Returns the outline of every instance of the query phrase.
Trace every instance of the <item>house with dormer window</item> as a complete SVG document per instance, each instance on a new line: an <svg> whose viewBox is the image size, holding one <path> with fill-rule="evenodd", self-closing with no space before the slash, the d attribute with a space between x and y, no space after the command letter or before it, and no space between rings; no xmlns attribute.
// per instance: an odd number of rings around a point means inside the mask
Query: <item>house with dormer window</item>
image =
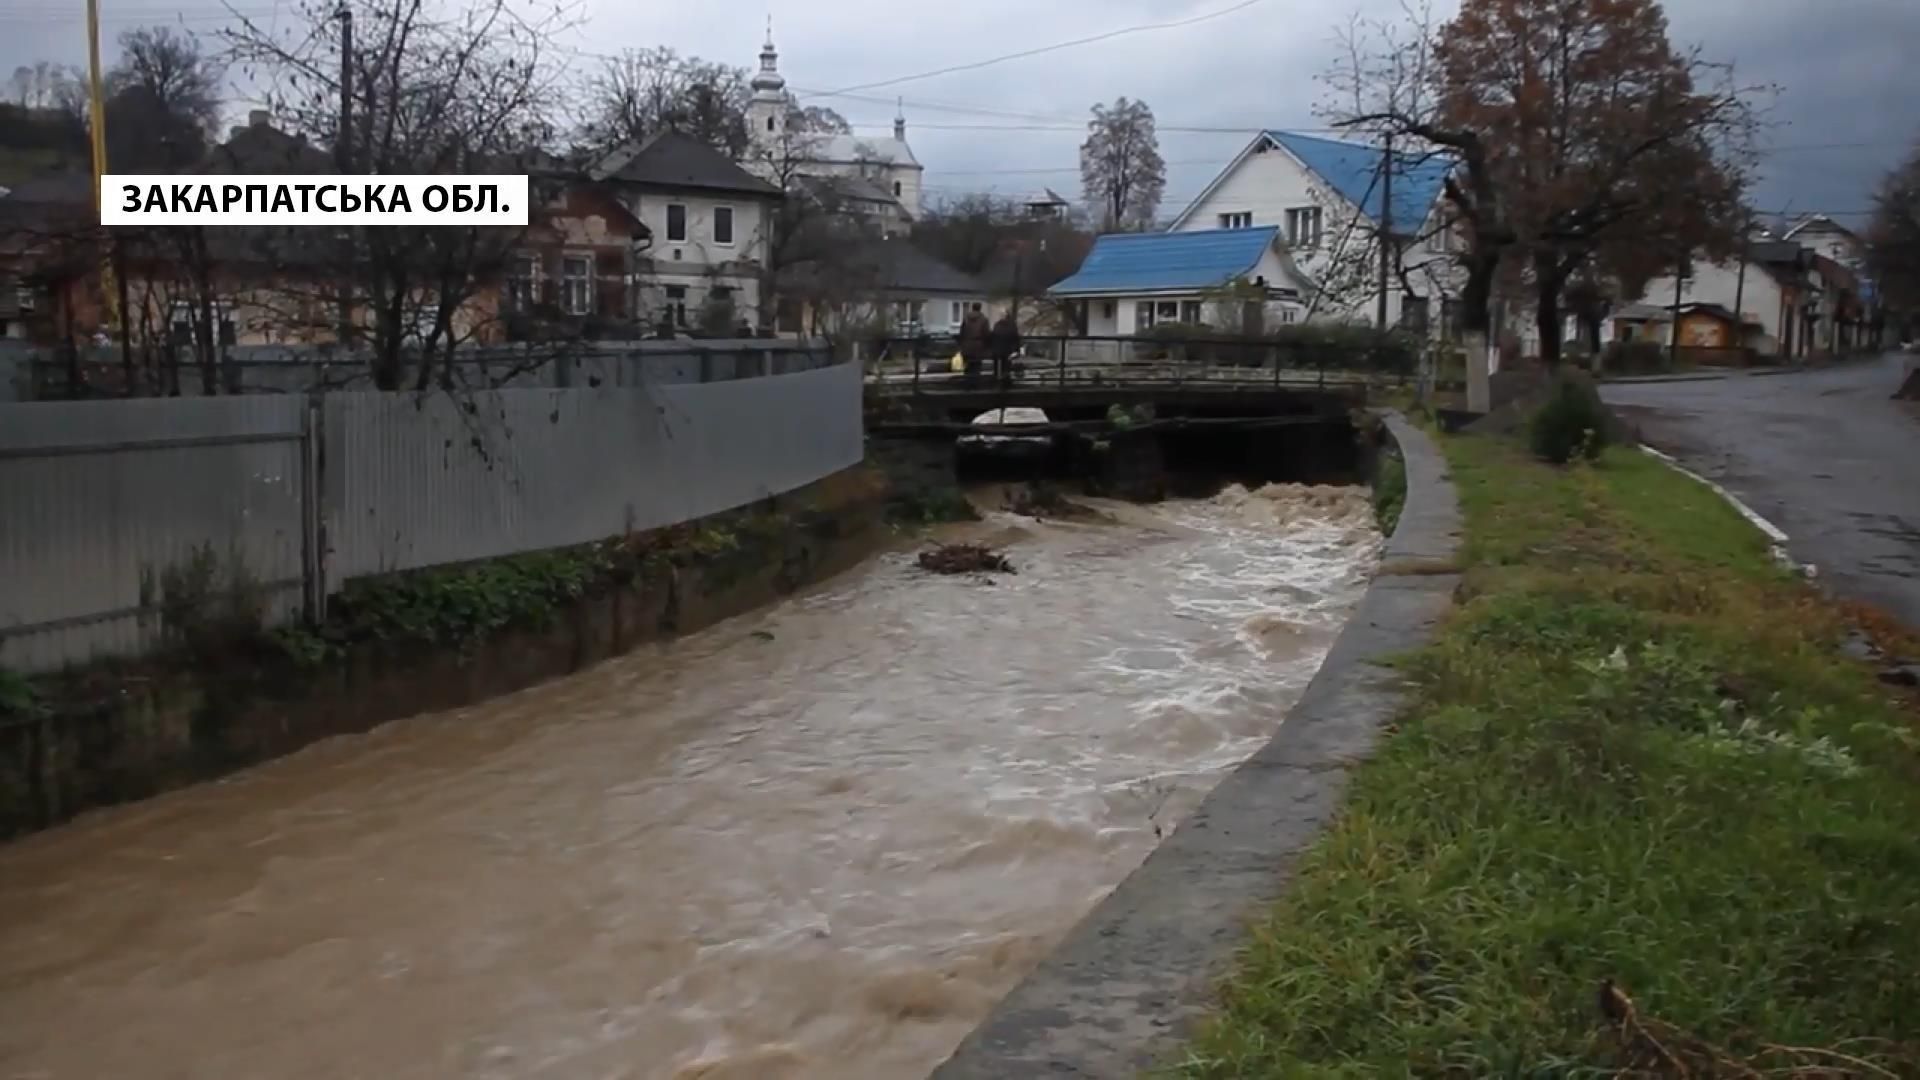
<svg viewBox="0 0 1920 1080"><path fill-rule="evenodd" d="M1379 317L1381 235L1390 234L1398 252L1386 291L1388 325L1436 330L1446 325L1459 288L1452 233L1441 196L1450 164L1443 159L1396 153L1390 159L1379 147L1277 131L1263 131L1161 233L1101 236L1079 272L1049 291L1056 298L1077 301L1086 333L1132 334L1169 321L1192 322L1204 317L1208 299L1230 284L1264 297L1267 324L1314 321L1373 322Z"/></svg>
<svg viewBox="0 0 1920 1080"><path fill-rule="evenodd" d="M502 298L509 315L549 326L558 323L609 337L700 330L721 311L728 326L761 325L761 290L768 254L770 219L782 193L699 140L671 131L607 155L582 175L561 172L551 201L542 208L510 267Z"/></svg>

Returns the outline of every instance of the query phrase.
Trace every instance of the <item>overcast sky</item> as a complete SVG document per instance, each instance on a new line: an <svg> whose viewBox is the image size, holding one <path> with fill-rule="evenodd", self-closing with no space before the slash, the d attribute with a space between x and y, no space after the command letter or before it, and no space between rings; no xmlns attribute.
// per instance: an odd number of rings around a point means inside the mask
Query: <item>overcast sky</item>
<svg viewBox="0 0 1920 1080"><path fill-rule="evenodd" d="M1248 0L972 0L964 4L920 0L584 0L584 23L566 41L588 53L656 45L752 67L771 13L783 74L806 103L833 105L861 131L882 134L891 126L894 96L904 96L910 141L923 164L933 200L980 189L1024 195L1048 186L1078 200L1077 149L1088 105L1123 95L1148 101L1158 117L1169 178L1165 212L1183 206L1260 127L1319 128L1317 79L1333 58L1335 26L1350 12L1397 10L1399 0L1254 0L1241 10L1183 27L1143 32L987 67L863 92L875 100L823 94L1132 26L1216 13ZM1920 0L1666 0L1675 40L1736 64L1742 81L1777 84L1766 140L1773 146L1755 202L1764 212L1824 210L1856 224L1875 183L1920 133ZM41 58L84 62L84 23L79 0L7 0L0 10L0 70ZM203 32L219 25L219 0L101 0L106 37L142 23L178 21ZM258 17L290 10L289 0L230 0L234 7ZM1435 0L1442 15L1458 0Z"/></svg>

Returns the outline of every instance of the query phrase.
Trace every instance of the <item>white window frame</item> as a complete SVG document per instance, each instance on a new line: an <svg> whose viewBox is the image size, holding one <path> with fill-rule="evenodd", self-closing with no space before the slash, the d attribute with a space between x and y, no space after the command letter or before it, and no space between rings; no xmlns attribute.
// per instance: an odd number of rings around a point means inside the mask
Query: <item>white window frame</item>
<svg viewBox="0 0 1920 1080"><path fill-rule="evenodd" d="M1143 332L1152 328L1155 324L1155 302L1148 299L1136 301L1134 327L1136 333Z"/></svg>
<svg viewBox="0 0 1920 1080"><path fill-rule="evenodd" d="M957 326L963 322L964 318L964 307L962 302L953 301L950 307L950 324Z"/></svg>
<svg viewBox="0 0 1920 1080"><path fill-rule="evenodd" d="M594 256L590 253L566 252L561 255L559 279L559 304L563 313L572 316L585 316L593 313L595 295L594 280ZM582 263L586 266L584 276L575 277L570 268ZM576 283L581 289L580 304L576 307L573 292Z"/></svg>
<svg viewBox="0 0 1920 1080"><path fill-rule="evenodd" d="M738 216L734 206L729 203L713 206L710 231L713 242L716 246L731 248L735 246L738 230ZM728 225L728 237L723 241L719 234L719 225L723 212Z"/></svg>
<svg viewBox="0 0 1920 1080"><path fill-rule="evenodd" d="M541 260L535 252L517 252L513 254L508 276L508 309L517 312L531 312L539 303ZM523 286L525 290L523 297L520 290Z"/></svg>
<svg viewBox="0 0 1920 1080"><path fill-rule="evenodd" d="M1253 214L1249 211L1237 211L1218 214L1218 220L1220 229L1245 229L1253 227Z"/></svg>
<svg viewBox="0 0 1920 1080"><path fill-rule="evenodd" d="M684 328L688 325L687 318L687 305L688 291L685 285L666 285L663 291L665 307L669 314L673 327Z"/></svg>
<svg viewBox="0 0 1920 1080"><path fill-rule="evenodd" d="M1427 238L1427 250L1432 253L1439 254L1445 254L1451 251L1452 245L1451 229L1450 225L1442 225L1434 230Z"/></svg>
<svg viewBox="0 0 1920 1080"><path fill-rule="evenodd" d="M1286 212L1287 243L1290 248L1305 250L1317 248L1320 244L1323 233L1323 213L1321 207L1314 205L1301 207L1289 208Z"/></svg>
<svg viewBox="0 0 1920 1080"><path fill-rule="evenodd" d="M1190 325L1200 325L1204 323L1204 306L1202 301L1197 300L1181 301L1181 322Z"/></svg>
<svg viewBox="0 0 1920 1080"><path fill-rule="evenodd" d="M684 203L668 203L665 207L665 232L668 243L687 243L690 227L690 214L688 205ZM679 235L674 236L674 213L676 209L680 212Z"/></svg>

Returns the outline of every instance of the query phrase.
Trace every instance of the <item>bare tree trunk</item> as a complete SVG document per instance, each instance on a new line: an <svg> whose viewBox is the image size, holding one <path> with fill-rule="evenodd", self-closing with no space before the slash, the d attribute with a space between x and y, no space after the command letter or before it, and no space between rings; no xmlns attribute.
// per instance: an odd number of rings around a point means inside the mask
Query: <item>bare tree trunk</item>
<svg viewBox="0 0 1920 1080"><path fill-rule="evenodd" d="M1499 266L1499 254L1471 254L1462 259L1468 271L1467 280L1462 290L1462 333L1467 379L1468 411L1479 413L1491 412L1491 388L1490 339L1492 286Z"/></svg>
<svg viewBox="0 0 1920 1080"><path fill-rule="evenodd" d="M1562 338L1563 330L1557 289L1543 286L1537 290L1536 303L1536 325L1540 338L1540 359L1550 372L1557 370L1562 358Z"/></svg>

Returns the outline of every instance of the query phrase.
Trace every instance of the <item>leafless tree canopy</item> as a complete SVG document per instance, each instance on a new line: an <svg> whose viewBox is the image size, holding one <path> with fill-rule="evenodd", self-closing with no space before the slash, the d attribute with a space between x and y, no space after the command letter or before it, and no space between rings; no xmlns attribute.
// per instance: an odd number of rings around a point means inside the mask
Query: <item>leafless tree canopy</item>
<svg viewBox="0 0 1920 1080"><path fill-rule="evenodd" d="M453 10L425 0L309 0L295 17L270 28L250 20L229 35L230 51L242 73L269 86L268 102L274 125L330 152L347 172L379 174L532 172L556 133L561 71L548 45L569 17L561 9L533 19L501 0ZM290 281L345 282L344 291L335 285L285 286L290 313L307 317L315 302L339 305L349 342L369 348L378 387L429 386L456 346L479 329L470 320L479 294L499 281L522 231L505 227L388 226L354 231L341 239L337 274L293 275ZM293 248L270 253L276 264L327 258L307 235ZM341 55L350 18L352 40L349 87L343 109Z"/></svg>
<svg viewBox="0 0 1920 1080"><path fill-rule="evenodd" d="M1920 142L1916 144L1906 159L1883 180L1874 202L1874 210L1867 236L1870 264L1876 277L1886 306L1910 319L1920 315Z"/></svg>
<svg viewBox="0 0 1920 1080"><path fill-rule="evenodd" d="M1088 126L1089 134L1081 149L1081 171L1087 204L1097 209L1101 231L1144 230L1151 227L1165 189L1165 165L1159 151L1153 113L1146 103L1119 97L1111 106L1095 104Z"/></svg>
<svg viewBox="0 0 1920 1080"><path fill-rule="evenodd" d="M582 125L582 141L597 150L610 150L626 144L639 144L656 134L669 130L692 136L738 160L745 156L751 144L745 116L750 94L745 69L679 55L674 49L666 47L628 50L605 64L587 83L588 114Z"/></svg>
<svg viewBox="0 0 1920 1080"><path fill-rule="evenodd" d="M203 52L199 39L164 26L132 30L120 37L120 59L107 76L107 115L108 159L115 170L126 172L160 172L182 169L202 161L219 122L221 67Z"/></svg>

